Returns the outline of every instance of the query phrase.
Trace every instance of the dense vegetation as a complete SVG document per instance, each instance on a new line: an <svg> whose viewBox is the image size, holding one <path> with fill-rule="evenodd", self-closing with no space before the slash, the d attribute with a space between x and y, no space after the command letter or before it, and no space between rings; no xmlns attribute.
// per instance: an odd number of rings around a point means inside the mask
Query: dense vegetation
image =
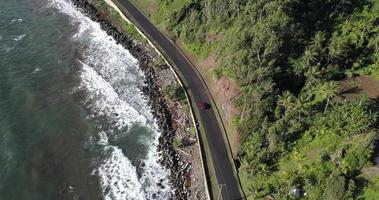
<svg viewBox="0 0 379 200"><path fill-rule="evenodd" d="M296 187L304 199L328 199L332 200L359 199L379 199L379 169L374 165L373 160L377 135L377 115L373 108L374 100L365 98L344 99L340 97L339 81L356 76L379 74L379 0L373 0L216 0L159 0L159 11L156 15L165 20L168 28L174 32L184 43L186 48L201 57L217 52L221 65L216 72L217 76L227 76L237 83L242 93L234 103L241 109L241 115L236 118L235 125L241 137L240 172L246 195L250 198L259 199L269 196L279 199L294 199L292 191Z"/></svg>

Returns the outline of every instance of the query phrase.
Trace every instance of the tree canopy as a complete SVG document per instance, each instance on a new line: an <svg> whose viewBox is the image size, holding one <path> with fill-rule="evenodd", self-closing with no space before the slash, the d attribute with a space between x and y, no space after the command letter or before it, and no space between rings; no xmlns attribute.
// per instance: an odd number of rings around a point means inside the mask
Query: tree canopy
<svg viewBox="0 0 379 200"><path fill-rule="evenodd" d="M216 52L220 65L216 72L234 80L242 92L235 102L242 112L237 118L236 128L241 136L240 172L245 191L250 198L263 199L269 194L277 199L294 199L290 192L295 187L300 188L305 199L362 199L366 195L376 196L372 188L377 183L362 179L362 169L371 166L374 146L377 137L373 127L377 122L377 116L370 106L373 102L368 99L344 100L338 98L340 92L339 81L350 77L362 75L379 75L379 0L192 0L182 1L182 6L175 10L168 11L170 6L177 5L179 0L159 0L161 7L169 19L168 27L181 38L188 49L199 56L206 56L211 52Z"/></svg>

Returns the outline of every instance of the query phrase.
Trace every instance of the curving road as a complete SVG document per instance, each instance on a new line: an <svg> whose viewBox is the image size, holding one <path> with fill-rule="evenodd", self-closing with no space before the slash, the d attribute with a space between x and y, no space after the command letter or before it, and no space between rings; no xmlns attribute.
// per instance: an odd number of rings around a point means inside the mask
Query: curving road
<svg viewBox="0 0 379 200"><path fill-rule="evenodd" d="M208 91L201 78L191 64L175 45L151 23L134 5L130 0L113 0L114 2L127 17L142 31L160 47L170 59L188 84L188 89L192 92L191 100L194 102L202 101L207 102L212 102L208 94ZM237 200L242 199L242 195L239 189L239 183L234 172L233 168L226 144L216 117L216 113L211 108L203 111L199 111L201 120L205 130L211 153L214 166L215 168L216 176L221 189L222 186L221 195L224 200Z"/></svg>

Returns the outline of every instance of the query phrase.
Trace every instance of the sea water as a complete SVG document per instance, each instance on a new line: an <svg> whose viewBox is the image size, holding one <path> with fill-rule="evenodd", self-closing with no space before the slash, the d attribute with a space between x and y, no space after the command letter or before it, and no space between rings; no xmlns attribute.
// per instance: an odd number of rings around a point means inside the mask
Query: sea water
<svg viewBox="0 0 379 200"><path fill-rule="evenodd" d="M158 163L160 157L157 151L159 132L157 124L151 113L146 97L142 94L140 89L144 84L145 77L139 68L137 60L125 49L103 31L97 23L93 22L67 0L0 0L0 199L14 200L25 199L35 200L48 199L110 199L114 200L137 199L169 199L172 195L172 189L168 180L168 171Z"/></svg>

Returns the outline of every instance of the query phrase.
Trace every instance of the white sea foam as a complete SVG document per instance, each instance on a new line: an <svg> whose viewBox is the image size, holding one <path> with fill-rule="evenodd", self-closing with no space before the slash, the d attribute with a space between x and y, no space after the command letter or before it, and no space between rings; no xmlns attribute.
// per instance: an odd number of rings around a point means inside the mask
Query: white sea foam
<svg viewBox="0 0 379 200"><path fill-rule="evenodd" d="M109 139L105 132L103 131L102 130L99 134L99 138L97 143L100 145L108 145L109 143Z"/></svg>
<svg viewBox="0 0 379 200"><path fill-rule="evenodd" d="M8 47L7 45L3 45L0 47L0 51L5 51L5 53L8 53L14 49L16 48L12 47Z"/></svg>
<svg viewBox="0 0 379 200"><path fill-rule="evenodd" d="M83 63L83 68L81 74L81 88L88 91L88 95L83 103L91 108L92 113L93 113L92 117L95 118L105 117L112 122L110 128L119 130L127 126L130 126L134 123L146 124L146 118L142 115L141 115L132 107L124 101L120 99L118 94L115 92L113 87L104 79L99 75L97 73L94 69Z"/></svg>
<svg viewBox="0 0 379 200"><path fill-rule="evenodd" d="M144 76L138 67L137 60L131 56L129 52L119 45L101 29L99 24L92 21L77 10L65 0L51 0L50 6L57 8L60 12L69 16L73 24L79 27L77 33L73 36L73 40L83 52L82 68L80 72L81 83L77 90L86 92L87 96L82 102L90 111L90 119L96 120L103 122L98 126L99 131L96 142L99 146L103 146L104 155L99 158L99 166L93 173L99 175L105 199L110 200L141 199L169 199L172 195L171 188L168 179L168 172L157 162L160 158L156 150L159 134L158 127L145 98L138 88L144 85ZM146 157L140 159L144 164L140 172L142 177L138 177L136 168L126 156L120 147L112 145L110 141L117 139L117 134L128 134L129 127L136 125L146 127L152 134L137 141L145 144L147 153ZM164 188L156 186L160 183ZM106 118L106 122L101 121Z"/></svg>
<svg viewBox="0 0 379 200"><path fill-rule="evenodd" d="M17 21L20 22L22 22L24 20L20 18L17 19L13 19L11 20L11 24L12 24Z"/></svg>
<svg viewBox="0 0 379 200"><path fill-rule="evenodd" d="M23 35L18 35L15 39L14 37L14 41L18 41L22 39L27 35L25 34L21 34Z"/></svg>
<svg viewBox="0 0 379 200"><path fill-rule="evenodd" d="M105 190L107 191L105 198L105 200L111 200L120 199L141 200L146 199L140 183L137 176L135 167L131 163L125 156L119 148L112 146L106 146L105 150L107 150L109 155L103 160L103 162L98 170L98 173L100 177L100 181L103 186L106 186Z"/></svg>
<svg viewBox="0 0 379 200"><path fill-rule="evenodd" d="M38 68L35 68L32 73L33 74L37 73L42 69Z"/></svg>

